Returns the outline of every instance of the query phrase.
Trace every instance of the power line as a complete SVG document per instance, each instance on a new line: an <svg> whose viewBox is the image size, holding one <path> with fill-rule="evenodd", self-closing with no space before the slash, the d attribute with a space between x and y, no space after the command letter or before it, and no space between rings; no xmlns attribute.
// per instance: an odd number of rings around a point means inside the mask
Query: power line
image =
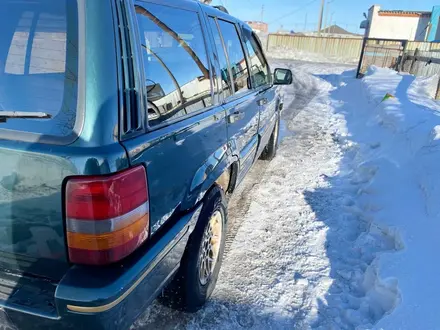
<svg viewBox="0 0 440 330"><path fill-rule="evenodd" d="M272 24L279 21L280 20L292 15L302 10L312 4L318 1L319 0L312 0L303 6L278 18L273 21L268 23L268 24Z"/></svg>
<svg viewBox="0 0 440 330"><path fill-rule="evenodd" d="M326 14L325 17L324 28L329 27L332 23L332 19L331 17L329 22L328 20L330 12L330 4L336 1L337 0L329 0L327 1L326 12L325 10ZM334 13L333 11L332 16Z"/></svg>

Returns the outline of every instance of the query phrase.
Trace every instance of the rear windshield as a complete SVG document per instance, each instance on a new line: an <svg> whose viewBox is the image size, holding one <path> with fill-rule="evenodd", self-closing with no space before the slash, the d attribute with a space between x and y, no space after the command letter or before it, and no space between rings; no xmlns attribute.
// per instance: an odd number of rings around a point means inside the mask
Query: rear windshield
<svg viewBox="0 0 440 330"><path fill-rule="evenodd" d="M51 119L9 119L5 122L0 122L0 132L4 129L56 136L65 136L70 135L75 125L77 112L78 76L78 8L76 0L0 0L0 117L3 111L36 112L43 112L50 115Z"/></svg>

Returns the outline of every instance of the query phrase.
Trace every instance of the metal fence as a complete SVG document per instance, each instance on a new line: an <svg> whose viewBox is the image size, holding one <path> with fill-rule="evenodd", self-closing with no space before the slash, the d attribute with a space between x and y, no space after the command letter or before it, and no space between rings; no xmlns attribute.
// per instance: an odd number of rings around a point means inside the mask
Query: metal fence
<svg viewBox="0 0 440 330"><path fill-rule="evenodd" d="M361 77L367 70L369 66L373 65L384 68L397 69L399 62L403 55L404 51L407 47L408 41L404 40L375 39L364 39L357 72L357 77Z"/></svg>
<svg viewBox="0 0 440 330"><path fill-rule="evenodd" d="M440 75L440 43L420 42L414 42L403 40L369 39L364 39L358 67L357 76L358 78L362 77L370 65L373 65L385 68L390 68L400 72L406 72L417 76L432 77L430 76ZM440 99L440 79L436 94L436 99Z"/></svg>
<svg viewBox="0 0 440 330"><path fill-rule="evenodd" d="M328 56L349 59L358 58L362 48L363 39L357 38L321 37L309 36L274 34L269 34L267 44L267 50L269 51L281 48L287 50L303 51L304 52L320 54Z"/></svg>

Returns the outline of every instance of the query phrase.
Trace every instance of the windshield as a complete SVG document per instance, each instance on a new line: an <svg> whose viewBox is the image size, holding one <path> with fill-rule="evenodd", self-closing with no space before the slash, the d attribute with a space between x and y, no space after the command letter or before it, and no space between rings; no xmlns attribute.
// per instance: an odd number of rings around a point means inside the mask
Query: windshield
<svg viewBox="0 0 440 330"><path fill-rule="evenodd" d="M40 134L58 136L69 136L75 124L77 108L78 74L78 13L76 0L34 0L30 1L14 0L1 0L0 5L0 111L41 112L49 114L51 119L32 118L12 119L0 124L0 131L4 129L22 131Z"/></svg>

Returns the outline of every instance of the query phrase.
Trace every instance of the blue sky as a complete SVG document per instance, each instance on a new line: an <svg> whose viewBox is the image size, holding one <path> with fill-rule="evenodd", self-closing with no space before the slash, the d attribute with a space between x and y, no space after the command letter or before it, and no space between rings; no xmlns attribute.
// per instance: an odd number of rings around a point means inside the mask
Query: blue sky
<svg viewBox="0 0 440 330"><path fill-rule="evenodd" d="M262 5L265 5L264 14L264 20L270 24L270 31L277 31L281 26L285 30L303 31L306 23L306 14L307 16L307 30L316 30L318 19L321 0L213 0L213 5L225 4L231 14L243 20L261 20L261 13ZM374 2L368 0L326 0L326 3L330 1L327 22L332 18L332 23L335 23L353 32L360 32L359 25L363 18L363 12L367 12L370 7L374 4L380 4L382 9L395 10L418 10L431 11L435 4L434 0L381 0ZM440 5L440 1L436 4Z"/></svg>

